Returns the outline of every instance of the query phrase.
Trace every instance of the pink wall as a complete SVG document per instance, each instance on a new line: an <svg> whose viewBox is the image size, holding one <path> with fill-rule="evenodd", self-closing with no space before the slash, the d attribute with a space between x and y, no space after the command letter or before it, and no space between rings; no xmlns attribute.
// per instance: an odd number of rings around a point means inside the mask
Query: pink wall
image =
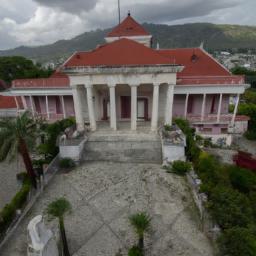
<svg viewBox="0 0 256 256"><path fill-rule="evenodd" d="M212 134L216 135L220 134L227 133L228 125L226 124L206 124L202 125L194 125L195 128L197 132L200 132L206 134Z"/></svg>
<svg viewBox="0 0 256 256"><path fill-rule="evenodd" d="M73 96L64 96L64 100L65 104L66 115L67 117L74 116L75 116L74 105L73 100Z"/></svg>
<svg viewBox="0 0 256 256"><path fill-rule="evenodd" d="M188 111L187 113L192 115L199 116L201 115L202 105L203 99L203 95L190 95L189 98L188 107ZM205 113L206 115L211 114L217 114L218 110L219 99L219 95L207 95L206 98ZM184 95L175 95L174 98L173 115L177 117L178 116L184 117L185 104L186 96ZM228 114L229 104L229 95L223 95L222 101L222 105L221 114ZM190 113L189 111L191 108L192 112Z"/></svg>
<svg viewBox="0 0 256 256"><path fill-rule="evenodd" d="M48 102L50 119L54 120L63 118L63 111L61 97L59 96L48 96ZM33 96L32 98L34 102L34 109L38 114L42 114L45 118L47 114L46 100L46 96ZM63 96L65 107L66 113L66 117L75 116L74 106L73 101L73 97L71 96ZM27 107L28 110L32 111L32 108L29 96L24 96L24 97Z"/></svg>

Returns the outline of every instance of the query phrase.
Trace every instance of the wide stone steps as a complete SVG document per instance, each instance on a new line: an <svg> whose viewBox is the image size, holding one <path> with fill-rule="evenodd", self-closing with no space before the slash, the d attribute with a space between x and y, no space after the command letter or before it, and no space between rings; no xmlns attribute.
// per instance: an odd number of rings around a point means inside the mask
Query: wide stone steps
<svg viewBox="0 0 256 256"><path fill-rule="evenodd" d="M161 144L160 139L157 135L153 134L103 134L98 133L91 135L85 145L83 153L83 161L106 161L119 162L142 163L155 163L162 164L162 148Z"/></svg>

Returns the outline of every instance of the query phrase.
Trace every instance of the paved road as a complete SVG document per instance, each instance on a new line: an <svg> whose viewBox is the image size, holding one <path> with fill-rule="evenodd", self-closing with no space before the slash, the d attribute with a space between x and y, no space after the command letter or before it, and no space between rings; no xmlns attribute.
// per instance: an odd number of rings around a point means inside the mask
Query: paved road
<svg viewBox="0 0 256 256"><path fill-rule="evenodd" d="M137 240L128 220L129 215L141 211L146 211L152 216L152 227L146 238L146 255L153 256L181 255L192 256L208 256L213 255L211 245L207 238L199 231L191 196L189 190L183 178L165 172L160 165L152 164L127 164L103 162L91 162L77 168L69 173L56 175L26 218L22 223L3 250L0 256L26 256L26 228L29 220L38 214L42 213L51 200L64 196L71 202L73 210L65 219L67 236L72 256L115 256L120 248L123 255L127 255L127 251ZM57 222L46 220L47 225L56 233L58 229Z"/></svg>
<svg viewBox="0 0 256 256"><path fill-rule="evenodd" d="M5 205L5 204L9 203L12 198L18 190L19 187L17 182L16 175L19 172L20 166L16 159L11 162L7 161L2 163L0 163L0 209L2 209Z"/></svg>

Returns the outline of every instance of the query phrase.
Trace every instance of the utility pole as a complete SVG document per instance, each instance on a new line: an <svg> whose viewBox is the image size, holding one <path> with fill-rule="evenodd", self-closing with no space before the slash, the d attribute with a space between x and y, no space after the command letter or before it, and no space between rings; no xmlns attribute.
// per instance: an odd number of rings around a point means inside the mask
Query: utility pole
<svg viewBox="0 0 256 256"><path fill-rule="evenodd" d="M121 23L121 19L120 8L120 0L118 0L118 13L119 21L119 25Z"/></svg>

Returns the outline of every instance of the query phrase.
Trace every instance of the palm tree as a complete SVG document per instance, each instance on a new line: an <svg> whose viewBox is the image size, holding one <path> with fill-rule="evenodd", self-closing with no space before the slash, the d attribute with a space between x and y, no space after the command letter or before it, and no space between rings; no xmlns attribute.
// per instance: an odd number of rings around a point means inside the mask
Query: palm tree
<svg viewBox="0 0 256 256"><path fill-rule="evenodd" d="M31 118L29 112L26 112L16 118L4 118L0 119L0 161L4 161L8 158L11 159L16 156L17 151L22 157L25 167L29 177L30 177L33 186L36 188L37 186L36 178L28 148L35 144L36 134L37 134L38 120Z"/></svg>
<svg viewBox="0 0 256 256"><path fill-rule="evenodd" d="M48 205L47 209L47 213L48 215L53 217L58 218L61 237L63 248L63 255L66 256L70 256L66 235L64 223L64 216L67 212L71 211L71 206L69 202L64 198L59 198Z"/></svg>
<svg viewBox="0 0 256 256"><path fill-rule="evenodd" d="M130 216L129 218L130 222L138 236L139 240L138 242L138 246L143 252L144 248L144 233L148 231L149 231L151 218L150 218L148 214L144 212L142 212Z"/></svg>

